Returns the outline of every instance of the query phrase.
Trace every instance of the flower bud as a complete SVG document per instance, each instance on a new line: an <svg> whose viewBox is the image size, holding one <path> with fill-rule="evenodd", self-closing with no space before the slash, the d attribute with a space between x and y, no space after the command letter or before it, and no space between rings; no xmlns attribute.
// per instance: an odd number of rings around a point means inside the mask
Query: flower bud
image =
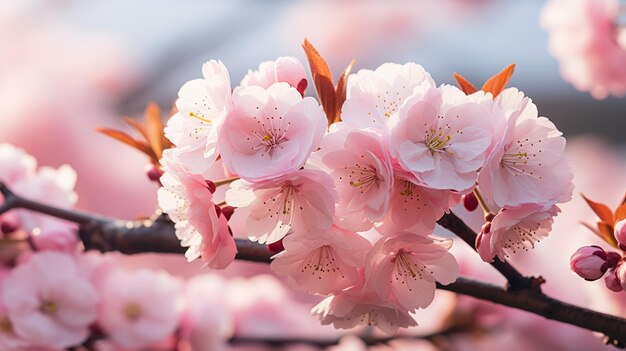
<svg viewBox="0 0 626 351"><path fill-rule="evenodd" d="M621 261L615 269L615 275L619 282L622 288L622 289L626 289L626 264L624 264L624 261Z"/></svg>
<svg viewBox="0 0 626 351"><path fill-rule="evenodd" d="M147 164L145 169L147 177L152 181L159 183L160 183L160 178L163 174L163 171L156 166L149 164Z"/></svg>
<svg viewBox="0 0 626 351"><path fill-rule="evenodd" d="M224 215L227 220L230 220L231 216L234 214L235 208L231 206L224 206L222 209L221 207L222 215Z"/></svg>
<svg viewBox="0 0 626 351"><path fill-rule="evenodd" d="M268 249L274 254L280 253L280 252L284 251L283 241L282 239L278 241L267 245Z"/></svg>
<svg viewBox="0 0 626 351"><path fill-rule="evenodd" d="M216 192L217 188L215 184L215 183L210 180L205 180L207 187L212 194L214 194Z"/></svg>
<svg viewBox="0 0 626 351"><path fill-rule="evenodd" d="M618 222L615 225L614 235L618 243L618 245L622 250L626 250L626 219Z"/></svg>
<svg viewBox="0 0 626 351"><path fill-rule="evenodd" d="M584 279L589 281L593 281L601 278L609 267L609 263L607 263L607 253L601 248L597 246L585 246L578 249L570 258L570 269Z"/></svg>
<svg viewBox="0 0 626 351"><path fill-rule="evenodd" d="M615 269L610 269L605 279L605 284L608 289L615 292L619 292L623 291L623 288L617 275Z"/></svg>
<svg viewBox="0 0 626 351"><path fill-rule="evenodd" d="M10 221L0 221L0 232L4 234L9 234L14 232L19 229L17 224L14 223Z"/></svg>
<svg viewBox="0 0 626 351"><path fill-rule="evenodd" d="M462 196L461 200L465 209L470 212L476 210L479 204L477 199L474 193L470 193Z"/></svg>

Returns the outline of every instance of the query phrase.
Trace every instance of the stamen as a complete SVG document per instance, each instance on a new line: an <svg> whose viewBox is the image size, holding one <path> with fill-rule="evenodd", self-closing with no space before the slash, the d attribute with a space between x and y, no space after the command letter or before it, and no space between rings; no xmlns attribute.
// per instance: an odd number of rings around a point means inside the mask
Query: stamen
<svg viewBox="0 0 626 351"><path fill-rule="evenodd" d="M193 112L190 112L189 115L191 118L195 118L207 123L211 124L212 122L212 121L201 116Z"/></svg>

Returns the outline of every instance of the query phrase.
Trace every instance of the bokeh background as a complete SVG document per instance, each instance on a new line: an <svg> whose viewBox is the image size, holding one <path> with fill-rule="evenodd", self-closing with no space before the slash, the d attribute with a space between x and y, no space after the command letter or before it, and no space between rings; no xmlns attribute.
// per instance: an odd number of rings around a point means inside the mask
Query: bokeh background
<svg viewBox="0 0 626 351"><path fill-rule="evenodd" d="M579 224L581 220L593 222L593 216L578 197L579 191L615 206L626 190L624 147L626 123L626 98L593 99L589 94L579 92L560 78L557 63L547 52L547 35L539 26L539 15L545 1L436 0L406 1L342 0L265 1L133 0L84 1L72 0L0 0L0 142L11 142L37 157L40 163L57 167L68 162L78 171L79 208L129 220L152 212L156 205L156 185L147 181L144 169L146 161L142 155L94 131L99 126L130 130L122 124L122 116L140 117L147 102L156 101L166 112L172 105L183 82L200 76L202 63L212 58L221 59L227 66L234 84L262 61L291 54L306 62L300 43L306 37L318 48L336 74L354 57L356 61L355 69L374 68L384 62L416 62L424 66L438 83L453 83L453 72L459 72L477 85L512 62L518 65L510 84L523 90L568 138L568 151L574 169L577 191L575 200L564 206L554 234L529 255L516 258L525 271L546 276L546 290L567 301L623 315L626 297L605 290L602 282L585 283L569 271L569 257L579 246L599 243ZM481 316L498 315L509 323L500 341L451 342L450 349L498 349L515 341L519 349L580 350L602 349L601 341L587 332L519 313L510 314L458 300L470 310L481 310ZM163 267L176 274L189 275L201 273L200 264L188 265L181 258L148 255L126 259L129 266ZM484 273L478 260L456 244L466 274L474 274L496 282L502 282L492 272ZM256 265L238 263L228 270L226 275L250 275L267 270ZM478 226L480 215L461 213L469 221ZM291 323L301 319L296 313L285 320ZM537 343L521 336L534 333ZM440 310L453 303L442 300ZM261 313L251 323L263 319Z"/></svg>

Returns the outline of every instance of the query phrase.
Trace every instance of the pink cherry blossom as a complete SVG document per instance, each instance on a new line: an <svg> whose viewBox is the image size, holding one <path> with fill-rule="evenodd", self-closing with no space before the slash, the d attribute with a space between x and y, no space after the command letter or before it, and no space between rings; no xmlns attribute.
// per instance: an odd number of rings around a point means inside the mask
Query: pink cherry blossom
<svg viewBox="0 0 626 351"><path fill-rule="evenodd" d="M312 164L325 170L334 180L338 194L338 201L336 207L336 215L339 219L338 225L350 230L361 231L371 229L373 222L382 218L388 210L390 195L393 184L393 167L385 144L380 134L367 130L352 129L341 123L340 127L334 127L333 132L325 136L319 151L314 154L311 160Z"/></svg>
<svg viewBox="0 0 626 351"><path fill-rule="evenodd" d="M318 103L311 97L303 98L296 90L285 83L275 83L267 89L254 86L237 88L233 94L233 107L226 119L219 137L219 147L226 169L231 173L235 174L248 181L255 181L276 178L301 168L312 152L317 149L326 129L327 121Z"/></svg>
<svg viewBox="0 0 626 351"><path fill-rule="evenodd" d="M182 320L181 327L179 334L181 338L189 342L192 350L207 350L218 351L226 349L226 340L233 335L234 322L232 316L225 303L225 299L224 292L227 285L223 278L214 274L205 274L191 278L187 283L185 291L185 309Z"/></svg>
<svg viewBox="0 0 626 351"><path fill-rule="evenodd" d="M492 113L488 100L479 101L473 96L468 97L455 87L443 86L439 88L430 88L411 96L393 118L391 133L392 151L404 169L414 174L421 183L435 189L448 189L458 191L466 191L474 186L477 176L477 172L484 163L492 141Z"/></svg>
<svg viewBox="0 0 626 351"><path fill-rule="evenodd" d="M549 52L558 60L561 76L581 91L589 91L596 99L603 99L609 95L622 96L626 91L626 40L625 32L617 24L620 14L620 0L551 0L546 5L541 14L541 26L549 32Z"/></svg>
<svg viewBox="0 0 626 351"><path fill-rule="evenodd" d="M399 232L405 230L412 232L421 232L430 233L434 228L437 220L447 211L459 202L459 195L451 191L445 190L430 189L419 184L413 175L403 170L398 167L394 167L394 185L390 197L389 209L386 215L380 222L376 230L383 234Z"/></svg>
<svg viewBox="0 0 626 351"><path fill-rule="evenodd" d="M202 69L204 78L189 81L183 85L178 93L179 97L176 103L179 112L170 118L165 129L165 135L176 146L175 150L179 158L192 173L201 174L207 171L213 164L219 154L217 143L218 133L224 118L229 109L231 90L229 74L226 68L221 61L212 60L205 63Z"/></svg>
<svg viewBox="0 0 626 351"><path fill-rule="evenodd" d="M607 253L601 248L597 246L587 246L579 248L570 259L570 269L585 280L593 281L601 278L609 267L607 260Z"/></svg>
<svg viewBox="0 0 626 351"><path fill-rule="evenodd" d="M12 329L18 336L34 345L61 349L77 345L86 339L89 333L89 326L95 321L97 312L98 294L86 277L82 276L73 257L67 254L52 252L42 252L33 254L28 261L16 267L4 282L2 294L2 303L6 308Z"/></svg>
<svg viewBox="0 0 626 351"><path fill-rule="evenodd" d="M0 180L8 184L12 184L18 181L29 177L31 174L35 173L37 162L35 158L25 152L24 150L17 148L10 144L4 144L0 144L0 169Z"/></svg>
<svg viewBox="0 0 626 351"><path fill-rule="evenodd" d="M350 329L360 325L362 326L375 327L390 335L394 334L398 328L404 328L418 325L406 309L400 308L386 301L379 298L377 294L371 291L364 290L362 286L357 286L338 294L329 296L323 300L312 309L312 313L319 316L322 325L332 324L335 328L346 329Z"/></svg>
<svg viewBox="0 0 626 351"><path fill-rule="evenodd" d="M484 226L476 241L476 247L483 261L491 263L496 256L503 262L509 255L522 250L527 251L535 246L535 243L548 236L551 230L553 219L561 210L553 202L545 204L524 204L514 207L505 207L499 210L491 222Z"/></svg>
<svg viewBox="0 0 626 351"><path fill-rule="evenodd" d="M284 82L297 89L303 96L307 86L306 74L304 68L298 59L294 57L280 57L273 61L266 61L261 63L256 71L250 70L242 80L239 86L258 86L267 89L273 84L279 82Z"/></svg>
<svg viewBox="0 0 626 351"><path fill-rule="evenodd" d="M452 245L452 240L441 239L405 232L401 232L379 240L368 256L366 272L367 283L378 295L382 301L396 301L400 307L410 311L428 306L434 298L436 287L436 282L446 285L455 281L459 272L459 266L453 255L447 252Z"/></svg>
<svg viewBox="0 0 626 351"><path fill-rule="evenodd" d="M212 195L205 180L200 176L189 173L180 163L175 154L168 149L161 161L165 172L161 179L163 187L158 190L159 205L170 217L175 222L176 234L181 241L181 245L189 248L185 254L189 262L200 257L210 267L216 269L223 269L233 261L237 251L234 240L230 234L226 218L218 213L212 199Z"/></svg>
<svg viewBox="0 0 626 351"><path fill-rule="evenodd" d="M479 175L478 182L481 193L489 202L495 203L498 207L519 205L525 203L541 203L556 199L562 202L569 201L573 189L571 172L564 154L565 138L546 117L537 117L537 109L532 102L516 89L511 88L506 90L495 99L496 106L503 111L508 119L502 136L495 146Z"/></svg>
<svg viewBox="0 0 626 351"><path fill-rule="evenodd" d="M619 246L622 250L626 250L626 220L620 220L622 221L618 221L615 225L614 235L617 241Z"/></svg>
<svg viewBox="0 0 626 351"><path fill-rule="evenodd" d="M424 89L435 86L434 82L429 73L427 73L421 65L410 62L403 65L391 63L386 63L380 66L375 71L363 69L356 74L351 74L348 81L347 98L342 109L342 120L352 126L364 128L369 127L386 131L389 118L396 113L407 99L411 96L416 88Z"/></svg>
<svg viewBox="0 0 626 351"><path fill-rule="evenodd" d="M124 348L139 349L165 339L173 333L178 323L180 309L177 297L181 287L179 282L163 272L146 270L128 271L118 269L110 274L106 279L101 289L102 296L97 323L110 340Z"/></svg>
<svg viewBox="0 0 626 351"><path fill-rule="evenodd" d="M281 239L291 230L298 234L303 234L328 229L333 223L336 195L332 178L322 171L304 169L299 170L277 179L252 183L242 180L231 183L231 187L226 194L226 200L229 205L237 207L249 207L251 211L246 222L246 231L252 240L256 240L262 243L273 243Z"/></svg>
<svg viewBox="0 0 626 351"><path fill-rule="evenodd" d="M342 290L358 283L359 279L358 269L365 266L365 258L371 247L370 242L356 233L334 226L327 230L312 232L306 235L289 235L283 241L285 250L275 256L270 266L276 274L287 276L294 288L313 294L320 294L324 295Z"/></svg>

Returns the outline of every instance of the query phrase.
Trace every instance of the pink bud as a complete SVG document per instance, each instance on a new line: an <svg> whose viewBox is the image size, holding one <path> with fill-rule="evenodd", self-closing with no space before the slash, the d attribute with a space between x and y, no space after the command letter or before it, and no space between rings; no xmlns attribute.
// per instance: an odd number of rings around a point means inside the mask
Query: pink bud
<svg viewBox="0 0 626 351"><path fill-rule="evenodd" d="M9 234L14 232L19 229L17 224L10 221L0 221L0 232L4 233L5 234Z"/></svg>
<svg viewBox="0 0 626 351"><path fill-rule="evenodd" d="M159 167L149 164L145 167L146 174L148 178L152 181L159 183L160 183L160 178L163 174L163 172Z"/></svg>
<svg viewBox="0 0 626 351"><path fill-rule="evenodd" d="M477 199L474 193L470 193L466 195L463 195L461 200L465 209L470 212L476 210L479 204Z"/></svg>
<svg viewBox="0 0 626 351"><path fill-rule="evenodd" d="M234 214L235 208L231 206L223 206L225 207L221 208L222 213L228 221L229 219L230 221L231 216Z"/></svg>
<svg viewBox="0 0 626 351"><path fill-rule="evenodd" d="M305 95L306 89L308 84L307 80L303 78L298 84L296 88L299 91L303 98Z"/></svg>
<svg viewBox="0 0 626 351"><path fill-rule="evenodd" d="M626 250L626 219L618 222L615 225L614 235L617 241L619 246L622 250Z"/></svg>
<svg viewBox="0 0 626 351"><path fill-rule="evenodd" d="M610 269L605 279L605 283L607 288L612 291L616 292L620 292L623 291L623 288L618 277L616 273L616 270L612 269Z"/></svg>
<svg viewBox="0 0 626 351"><path fill-rule="evenodd" d="M597 246L586 246L578 249L570 258L570 264L571 270L586 280L593 281L601 278L608 269L607 254L603 249Z"/></svg>
<svg viewBox="0 0 626 351"><path fill-rule="evenodd" d="M615 275L618 280L620 285L621 285L622 289L626 289L626 264L624 264L624 260L618 264L617 268L615 268Z"/></svg>

